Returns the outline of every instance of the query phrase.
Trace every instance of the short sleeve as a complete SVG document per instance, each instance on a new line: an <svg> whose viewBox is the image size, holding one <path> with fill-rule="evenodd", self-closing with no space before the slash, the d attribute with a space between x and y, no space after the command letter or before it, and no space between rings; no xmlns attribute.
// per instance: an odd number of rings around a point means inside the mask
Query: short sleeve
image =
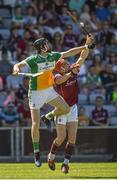
<svg viewBox="0 0 117 180"><path fill-rule="evenodd" d="M54 59L56 61L61 58L61 53L57 52L52 52L52 56Z"/></svg>
<svg viewBox="0 0 117 180"><path fill-rule="evenodd" d="M26 58L26 62L30 68L32 68L34 64L35 57L33 56L29 56L31 57Z"/></svg>

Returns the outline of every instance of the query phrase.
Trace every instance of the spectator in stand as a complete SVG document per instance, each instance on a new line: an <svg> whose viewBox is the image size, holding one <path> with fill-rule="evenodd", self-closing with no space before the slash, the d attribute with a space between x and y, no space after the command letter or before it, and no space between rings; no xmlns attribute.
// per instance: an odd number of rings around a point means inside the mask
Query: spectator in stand
<svg viewBox="0 0 117 180"><path fill-rule="evenodd" d="M82 21L86 24L84 25L88 25L92 28L91 29L96 31L98 29L98 25L97 27L95 23L98 22L97 18L96 17L96 16L93 15L93 13L92 13L92 17L90 11L90 6L87 4L85 4L83 8L83 10L80 16L81 21ZM92 21L94 17L95 21L96 20L96 22L94 21Z"/></svg>
<svg viewBox="0 0 117 180"><path fill-rule="evenodd" d="M97 1L96 14L97 18L102 22L107 21L110 19L110 15L109 8L107 7L105 7L105 1L103 0L99 0Z"/></svg>
<svg viewBox="0 0 117 180"><path fill-rule="evenodd" d="M63 27L64 27L69 24L71 24L71 20L72 21L70 16L69 16L67 12L68 12L68 9L67 4L64 4L62 7L61 11L62 11L61 15L59 15L60 21Z"/></svg>
<svg viewBox="0 0 117 180"><path fill-rule="evenodd" d="M4 46L3 46L0 51L0 62L2 59L2 53L6 53L8 56L8 60L10 64L13 64L13 57L11 52Z"/></svg>
<svg viewBox="0 0 117 180"><path fill-rule="evenodd" d="M109 56L109 64L113 65L112 66L112 71L116 73L117 73L117 55L114 53L110 53Z"/></svg>
<svg viewBox="0 0 117 180"><path fill-rule="evenodd" d="M7 91L7 93L3 103L2 106L6 107L9 103L11 103L15 104L15 91L13 90L9 91Z"/></svg>
<svg viewBox="0 0 117 180"><path fill-rule="evenodd" d="M97 33L96 36L96 40L101 43L102 46L106 46L104 45L108 44L109 41L111 37L114 33L110 31L110 25L109 21L105 21L104 23L101 23L100 29ZM105 55L105 52L104 53Z"/></svg>
<svg viewBox="0 0 117 180"><path fill-rule="evenodd" d="M24 18L24 22L25 24L29 23L36 24L36 18L34 8L32 6L28 6L26 9L26 16Z"/></svg>
<svg viewBox="0 0 117 180"><path fill-rule="evenodd" d="M86 3L83 7L83 10L81 14L80 15L81 22L82 21L86 24L84 25L89 25L90 26L92 30L96 30L99 28L94 24L97 22L93 21L92 22L91 16L90 10L90 6L87 4ZM92 17L96 17L95 16L92 16ZM97 20L96 18L94 19ZM90 31L89 30L89 32L90 32Z"/></svg>
<svg viewBox="0 0 117 180"><path fill-rule="evenodd" d="M64 50L69 50L67 49L72 48L76 46L77 46L76 36L77 35L73 34L73 30L71 25L70 24L66 26L64 37L63 43L64 47Z"/></svg>
<svg viewBox="0 0 117 180"><path fill-rule="evenodd" d="M97 54L101 56L101 61L104 60L102 58L104 58L105 60L104 53L104 49L105 45L104 47L101 42L100 43L100 39L99 41L97 38L95 47L92 51L91 54L91 58L93 58L96 54L97 56Z"/></svg>
<svg viewBox="0 0 117 180"><path fill-rule="evenodd" d="M114 10L111 14L111 26L113 30L114 34L115 32L116 38L117 40L117 29L116 31L117 27L117 7L116 10Z"/></svg>
<svg viewBox="0 0 117 180"><path fill-rule="evenodd" d="M83 63L81 67L80 68L80 72L79 70L78 77L79 87L81 87L83 80L87 73L87 66L85 62L84 65ZM83 93L84 95L84 92Z"/></svg>
<svg viewBox="0 0 117 180"><path fill-rule="evenodd" d="M103 69L103 63L102 63L100 54L96 54L93 58L92 60L95 71L98 76Z"/></svg>
<svg viewBox="0 0 117 180"><path fill-rule="evenodd" d="M17 90L22 82L22 76L17 76L17 77L13 75L11 74L13 73L9 74L6 78L6 87L8 91L15 90Z"/></svg>
<svg viewBox="0 0 117 180"><path fill-rule="evenodd" d="M98 126L108 126L110 122L110 120L109 115L107 110L103 108L103 98L101 96L97 96L96 99L95 103L96 103L95 109L92 111L92 124Z"/></svg>
<svg viewBox="0 0 117 180"><path fill-rule="evenodd" d="M2 76L0 76L0 92L4 89L4 85Z"/></svg>
<svg viewBox="0 0 117 180"><path fill-rule="evenodd" d="M63 42L63 48L65 51L78 45L76 36L73 32L72 26L70 24L66 26L64 37ZM75 57L71 56L73 57L69 57L69 62L71 63L75 62Z"/></svg>
<svg viewBox="0 0 117 180"><path fill-rule="evenodd" d="M2 51L2 55L1 53L2 59L0 63L0 76L1 74L3 78L5 81L7 76L12 70L12 66L9 62L8 59L8 55L7 51Z"/></svg>
<svg viewBox="0 0 117 180"><path fill-rule="evenodd" d="M76 36L80 35L81 31L80 27L77 23L76 25L76 22L75 23L73 19L72 18L70 24L72 25L73 31L73 32ZM75 20L76 18L76 21L79 21L79 16L76 10L71 10L71 13L74 18Z"/></svg>
<svg viewBox="0 0 117 180"><path fill-rule="evenodd" d="M112 53L113 53L117 54L117 41L114 34L113 34L108 41L108 44L106 44L105 49L106 55L108 55L108 56Z"/></svg>
<svg viewBox="0 0 117 180"><path fill-rule="evenodd" d="M86 0L85 4L88 4L90 8L90 12L93 13L91 12L95 12L96 5L96 1L94 0Z"/></svg>
<svg viewBox="0 0 117 180"><path fill-rule="evenodd" d="M32 41L33 40L37 39L40 35L41 37L43 33L43 31L41 31L40 26L36 24L35 26L33 23L29 22L24 25L24 30L22 36L23 38L24 34L24 31L28 30L30 33Z"/></svg>
<svg viewBox="0 0 117 180"><path fill-rule="evenodd" d="M64 3L64 0L54 0L53 3L54 9L56 13L57 11L57 14L61 14L62 12L62 7Z"/></svg>
<svg viewBox="0 0 117 180"><path fill-rule="evenodd" d="M100 21L96 16L95 11L92 11L90 14L91 18L90 16L91 20L91 26L94 31L96 31L100 29L101 22ZM91 8L91 7L90 6L90 8Z"/></svg>
<svg viewBox="0 0 117 180"><path fill-rule="evenodd" d="M31 128L31 116L28 102L28 97L27 99L25 98L23 102L22 100L22 102L18 108L18 111L20 115L20 126L30 126Z"/></svg>
<svg viewBox="0 0 117 180"><path fill-rule="evenodd" d="M18 6L15 6L13 17L13 22L15 22L19 24L21 27L23 25L24 21L24 17L22 11L22 9L20 5L16 5Z"/></svg>
<svg viewBox="0 0 117 180"><path fill-rule="evenodd" d="M51 38L52 41L52 38L55 32L59 32L63 34L63 32L62 28L60 24L60 21L58 15L52 8L51 6L50 8L50 4L45 6L43 7L45 7L43 11L40 13L37 19L38 26L39 25L41 25L41 27L43 26L44 35L48 38Z"/></svg>
<svg viewBox="0 0 117 180"><path fill-rule="evenodd" d="M27 54L30 56L30 55L34 55L36 52L34 48L33 44L30 40L27 44L26 49ZM21 53L21 59L25 59L25 57L24 57L26 53L22 54L24 55L23 57Z"/></svg>
<svg viewBox="0 0 117 180"><path fill-rule="evenodd" d="M115 12L117 8L117 4L116 0L110 0L109 8L110 12L111 13Z"/></svg>
<svg viewBox="0 0 117 180"><path fill-rule="evenodd" d="M77 11L78 15L79 14L82 12L82 8L84 5L86 0L68 0L68 3L69 9L73 10L73 9Z"/></svg>
<svg viewBox="0 0 117 180"><path fill-rule="evenodd" d="M32 47L28 47L32 45L28 44L27 48L26 52L27 50L27 53L21 53L18 58L18 62L20 62L27 57L28 54L29 56L31 51L33 53L31 54L36 54L32 51ZM28 67L23 67L21 71L21 72L28 73L30 70L30 68ZM29 49L30 51L28 51Z"/></svg>
<svg viewBox="0 0 117 180"><path fill-rule="evenodd" d="M22 38L19 34L19 30L18 27L13 27L12 29L11 27L11 32L10 36L8 40L8 45L9 49L13 52L16 51L17 48L23 49L20 47L24 46L23 47L25 46L21 44L25 43L24 42Z"/></svg>
<svg viewBox="0 0 117 180"><path fill-rule="evenodd" d="M96 89L101 88L102 82L101 84L101 80L98 74L96 74L95 69L96 68L92 65L91 65L88 70L88 72L84 78L83 77L82 87L83 85L83 90L87 95L90 94L90 93L95 91Z"/></svg>
<svg viewBox="0 0 117 180"><path fill-rule="evenodd" d="M88 126L90 122L90 120L88 116L86 115L86 111L84 107L82 105L80 108L79 106L78 117L78 125L80 126L84 126L82 127L87 126Z"/></svg>
<svg viewBox="0 0 117 180"><path fill-rule="evenodd" d="M20 5L22 7L23 4L23 7L26 7L31 4L32 0L15 0L15 5Z"/></svg>
<svg viewBox="0 0 117 180"><path fill-rule="evenodd" d="M104 89L105 87L106 93L106 100L107 102L110 101L110 96L112 92L114 84L117 82L117 76L112 70L112 65L110 64L106 64L104 69L101 71L99 75L101 79Z"/></svg>
<svg viewBox="0 0 117 180"><path fill-rule="evenodd" d="M25 46L29 43L27 42L34 41L32 33L31 34L30 30L25 30L24 33L24 40ZM26 50L26 47L23 49Z"/></svg>
<svg viewBox="0 0 117 180"><path fill-rule="evenodd" d="M19 120L19 114L16 108L15 109L15 105L12 103L8 103L7 106L2 109L0 113L0 117L2 125L2 126L7 127L15 127L19 126L19 122L20 118Z"/></svg>
<svg viewBox="0 0 117 180"><path fill-rule="evenodd" d="M44 4L43 2L43 8L37 18L39 23L43 26L49 25L47 24L53 19L53 15L50 9L49 10L50 6L48 4Z"/></svg>
<svg viewBox="0 0 117 180"><path fill-rule="evenodd" d="M0 74L0 111L1 109L1 108L3 105L5 98L6 100L7 93L5 89L5 86L3 80L3 78Z"/></svg>
<svg viewBox="0 0 117 180"><path fill-rule="evenodd" d="M90 17L91 19L90 14L90 8L88 4L84 4L82 12L80 15L81 22L82 20L85 24L90 23Z"/></svg>
<svg viewBox="0 0 117 180"><path fill-rule="evenodd" d="M117 108L117 84L115 84L113 88L113 90L111 94L111 101L113 105Z"/></svg>
<svg viewBox="0 0 117 180"><path fill-rule="evenodd" d="M28 92L29 82L29 78L28 77L24 77L22 83L23 84L20 84L19 88L16 93L16 101L19 106L22 102L23 104L23 101L26 101L24 100L28 98Z"/></svg>
<svg viewBox="0 0 117 180"><path fill-rule="evenodd" d="M56 51L60 51L60 53L63 49L63 38L61 33L60 32L56 32L54 35L53 40L53 49Z"/></svg>

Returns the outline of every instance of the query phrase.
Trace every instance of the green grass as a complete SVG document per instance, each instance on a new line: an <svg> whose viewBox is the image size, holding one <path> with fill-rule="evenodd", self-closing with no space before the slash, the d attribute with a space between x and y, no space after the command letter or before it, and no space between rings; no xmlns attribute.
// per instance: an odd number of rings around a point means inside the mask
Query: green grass
<svg viewBox="0 0 117 180"><path fill-rule="evenodd" d="M60 169L61 165L61 163L56 163L56 169L54 172L49 169L48 168L47 163L43 163L43 166L39 168L35 167L33 163L0 163L0 179L42 179L83 179L87 178L91 179L98 178L104 178L108 179L115 178L117 179L117 163L70 163L70 169L69 174L64 175L61 171Z"/></svg>

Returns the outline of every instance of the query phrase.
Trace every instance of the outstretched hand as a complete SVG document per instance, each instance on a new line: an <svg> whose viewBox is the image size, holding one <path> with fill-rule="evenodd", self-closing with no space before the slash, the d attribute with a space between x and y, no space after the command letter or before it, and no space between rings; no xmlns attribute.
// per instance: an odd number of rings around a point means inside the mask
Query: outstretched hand
<svg viewBox="0 0 117 180"><path fill-rule="evenodd" d="M14 64L13 73L11 73L15 76L17 76L20 71L19 67L18 67L15 65Z"/></svg>
<svg viewBox="0 0 117 180"><path fill-rule="evenodd" d="M89 50L90 49L93 49L95 46L94 37L91 33L89 37L89 35L87 35L86 43L84 44L88 45Z"/></svg>

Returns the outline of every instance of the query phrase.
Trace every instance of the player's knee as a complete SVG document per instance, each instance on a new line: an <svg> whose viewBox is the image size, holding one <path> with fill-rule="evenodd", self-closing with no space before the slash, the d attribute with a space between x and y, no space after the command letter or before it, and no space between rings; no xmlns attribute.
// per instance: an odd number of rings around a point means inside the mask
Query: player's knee
<svg viewBox="0 0 117 180"><path fill-rule="evenodd" d="M66 137L66 135L59 137L56 138L57 145L58 143L59 147L64 141Z"/></svg>
<svg viewBox="0 0 117 180"><path fill-rule="evenodd" d="M32 128L36 129L39 128L39 122L37 121L33 121L32 124Z"/></svg>
<svg viewBox="0 0 117 180"><path fill-rule="evenodd" d="M68 142L71 144L75 144L76 142L76 137L72 137L68 139Z"/></svg>

